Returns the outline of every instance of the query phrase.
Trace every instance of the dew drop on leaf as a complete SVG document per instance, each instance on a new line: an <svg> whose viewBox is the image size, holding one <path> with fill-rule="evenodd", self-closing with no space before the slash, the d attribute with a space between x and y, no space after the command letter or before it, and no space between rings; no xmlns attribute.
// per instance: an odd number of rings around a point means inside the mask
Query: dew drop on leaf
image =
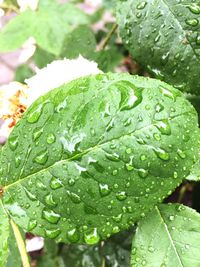
<svg viewBox="0 0 200 267"><path fill-rule="evenodd" d="M50 183L50 185L51 189L55 190L56 189L61 188L63 185L61 180L55 177L52 177Z"/></svg>
<svg viewBox="0 0 200 267"><path fill-rule="evenodd" d="M71 229L67 231L67 238L70 242L74 243L78 242L78 241L80 237L79 231L75 228L74 228L72 229Z"/></svg>
<svg viewBox="0 0 200 267"><path fill-rule="evenodd" d="M29 123L36 123L39 119L42 113L43 105L39 105L41 106L38 106L38 108L29 114L27 120Z"/></svg>
<svg viewBox="0 0 200 267"><path fill-rule="evenodd" d="M47 162L48 158L48 151L46 150L44 151L43 151L38 154L37 155L34 159L34 162L39 163L37 164L43 165Z"/></svg>
<svg viewBox="0 0 200 267"><path fill-rule="evenodd" d="M98 243L100 239L100 236L99 236L96 228L93 229L88 231L84 233L84 239L86 243L86 244L91 245Z"/></svg>
<svg viewBox="0 0 200 267"><path fill-rule="evenodd" d="M56 138L54 134L53 133L49 133L47 137L47 143L49 144L53 144L55 142Z"/></svg>
<svg viewBox="0 0 200 267"><path fill-rule="evenodd" d="M49 210L45 208L44 208L42 212L42 217L49 222L53 224L57 224L60 219L61 216L53 211L54 210Z"/></svg>
<svg viewBox="0 0 200 267"><path fill-rule="evenodd" d="M62 230L56 229L52 230L45 230L45 235L47 238L51 238L54 239L60 235L61 231Z"/></svg>

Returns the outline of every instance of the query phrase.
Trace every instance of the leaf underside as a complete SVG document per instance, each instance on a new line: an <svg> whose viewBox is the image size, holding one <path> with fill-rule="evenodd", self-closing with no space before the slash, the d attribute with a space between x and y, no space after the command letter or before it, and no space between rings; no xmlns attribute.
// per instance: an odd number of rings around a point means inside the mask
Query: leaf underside
<svg viewBox="0 0 200 267"><path fill-rule="evenodd" d="M3 203L13 220L23 228L38 235L69 243L82 243L93 244L123 229L127 228L142 217L153 206L172 192L188 174L198 153L198 142L199 135L196 111L179 91L164 83L157 80L123 74L103 74L79 79L50 92L36 101L28 110L12 132L7 143L2 150L0 164L0 184L4 188Z"/></svg>

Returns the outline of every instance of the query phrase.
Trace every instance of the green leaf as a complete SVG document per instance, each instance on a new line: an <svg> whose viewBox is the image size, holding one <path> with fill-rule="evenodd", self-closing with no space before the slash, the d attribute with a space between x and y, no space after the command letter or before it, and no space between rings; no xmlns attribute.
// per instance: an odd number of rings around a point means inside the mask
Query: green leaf
<svg viewBox="0 0 200 267"><path fill-rule="evenodd" d="M10 224L8 216L4 209L2 202L1 200L0 203L0 216L1 220L0 227L0 266L3 267L13 267L13 266L17 267L21 267L21 262L19 252L15 238L12 228Z"/></svg>
<svg viewBox="0 0 200 267"><path fill-rule="evenodd" d="M175 204L165 205L163 204L153 210L149 213L147 217L140 222L133 240L131 267L141 266L152 267L169 267L173 266L180 267L198 267L200 260L199 247L200 249L200 215L192 209L181 205Z"/></svg>
<svg viewBox="0 0 200 267"><path fill-rule="evenodd" d="M23 83L25 79L32 77L34 73L32 69L27 65L24 65L26 64L20 66L16 69L15 76L14 80L19 82Z"/></svg>
<svg viewBox="0 0 200 267"><path fill-rule="evenodd" d="M9 252L8 241L10 233L10 226L8 217L4 209L1 200L0 202L0 215L1 219L0 226L0 249L1 253L0 262L0 266L6 266L7 258L8 260Z"/></svg>
<svg viewBox="0 0 200 267"><path fill-rule="evenodd" d="M196 162L192 168L190 173L187 177L186 179L190 181L200 181L200 157L199 157L197 162Z"/></svg>
<svg viewBox="0 0 200 267"><path fill-rule="evenodd" d="M196 94L200 94L200 81L199 77L200 57L200 25L199 21L200 9L200 4L197 0L192 2L185 0L181 1L175 0L149 0L145 1L135 0L130 0L124 1L120 0L117 10L117 18L120 29L121 36L126 46L129 50L135 60L136 60L148 71L156 77L165 81L184 91L190 92Z"/></svg>
<svg viewBox="0 0 200 267"><path fill-rule="evenodd" d="M199 150L199 129L197 123L197 114L193 107L179 91L168 85L157 80L123 74L100 74L82 78L74 81L50 92L36 101L28 110L12 132L7 143L2 150L0 164L0 184L4 189L3 202L6 209L19 226L38 235L56 239L56 241L93 244L128 227L137 221L157 203L161 201L174 190L189 173Z"/></svg>
<svg viewBox="0 0 200 267"><path fill-rule="evenodd" d="M43 68L47 66L47 64L51 63L52 61L56 60L56 59L55 55L52 54L42 49L38 48L33 56L33 60L37 66L39 68Z"/></svg>
<svg viewBox="0 0 200 267"><path fill-rule="evenodd" d="M86 58L91 58L94 54L96 47L96 41L95 36L91 29L87 26L81 25L73 30L66 38L64 42L64 45L61 53L61 57L65 57L69 59L73 59L78 57L80 55L84 56Z"/></svg>
<svg viewBox="0 0 200 267"><path fill-rule="evenodd" d="M84 24L88 23L88 17L80 10L72 4L58 4L54 1L50 4L46 5L45 2L40 6L39 10L35 12L29 10L22 13L14 18L5 26L0 34L0 52L6 52L14 50L22 46L23 43L30 37L34 37L38 45L43 49L53 54L58 55L60 54L66 35L72 31L74 27L80 24Z"/></svg>
<svg viewBox="0 0 200 267"><path fill-rule="evenodd" d="M113 47L107 50L104 50L96 52L94 56L94 61L98 63L98 67L104 72L109 72L114 71L115 68L119 65L123 58L123 56L115 46L113 46Z"/></svg>

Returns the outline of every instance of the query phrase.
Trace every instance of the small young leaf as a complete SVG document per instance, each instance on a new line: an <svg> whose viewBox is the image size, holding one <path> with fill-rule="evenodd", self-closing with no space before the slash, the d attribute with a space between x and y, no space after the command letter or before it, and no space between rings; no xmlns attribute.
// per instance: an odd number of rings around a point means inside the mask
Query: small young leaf
<svg viewBox="0 0 200 267"><path fill-rule="evenodd" d="M200 94L200 81L199 77L200 61L200 5L199 1L189 1L184 0L180 2L179 0L149 0L145 1L137 0L130 0L124 1L120 0L117 11L117 18L120 28L121 36L126 46L135 59L148 71L156 77L165 81L184 91L190 92L196 94Z"/></svg>
<svg viewBox="0 0 200 267"><path fill-rule="evenodd" d="M127 228L135 222L141 219L149 209L172 192L189 173L199 150L199 131L196 112L192 106L180 92L172 87L157 80L123 74L102 74L81 78L52 91L37 100L28 110L12 132L7 143L2 150L0 164L1 168L0 183L4 189L3 204L15 222L23 228L36 234L50 238L54 238L58 241L93 244L123 229Z"/></svg>
<svg viewBox="0 0 200 267"><path fill-rule="evenodd" d="M192 209L182 205L174 204L166 205L162 204L150 212L146 218L139 222L138 228L133 239L131 267L139 266L154 267L169 267L173 266L180 267L199 267L200 257L199 251L200 247L200 215Z"/></svg>

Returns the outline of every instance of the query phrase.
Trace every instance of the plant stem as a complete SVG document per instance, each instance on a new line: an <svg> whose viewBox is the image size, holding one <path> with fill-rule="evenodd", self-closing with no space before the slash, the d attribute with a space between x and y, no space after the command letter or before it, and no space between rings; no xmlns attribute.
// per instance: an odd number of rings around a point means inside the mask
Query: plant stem
<svg viewBox="0 0 200 267"><path fill-rule="evenodd" d="M180 190L178 199L178 203L181 203L184 197L186 192L188 189L188 184L186 184L182 186Z"/></svg>
<svg viewBox="0 0 200 267"><path fill-rule="evenodd" d="M115 22L115 25L114 23L111 29L108 33L104 40L102 42L99 46L99 50L104 50L109 42L112 36L118 27L118 26Z"/></svg>
<svg viewBox="0 0 200 267"><path fill-rule="evenodd" d="M18 227L11 218L10 221L15 237L18 247L21 257L23 267L30 267L30 265L28 257L26 250L26 248L22 237Z"/></svg>

